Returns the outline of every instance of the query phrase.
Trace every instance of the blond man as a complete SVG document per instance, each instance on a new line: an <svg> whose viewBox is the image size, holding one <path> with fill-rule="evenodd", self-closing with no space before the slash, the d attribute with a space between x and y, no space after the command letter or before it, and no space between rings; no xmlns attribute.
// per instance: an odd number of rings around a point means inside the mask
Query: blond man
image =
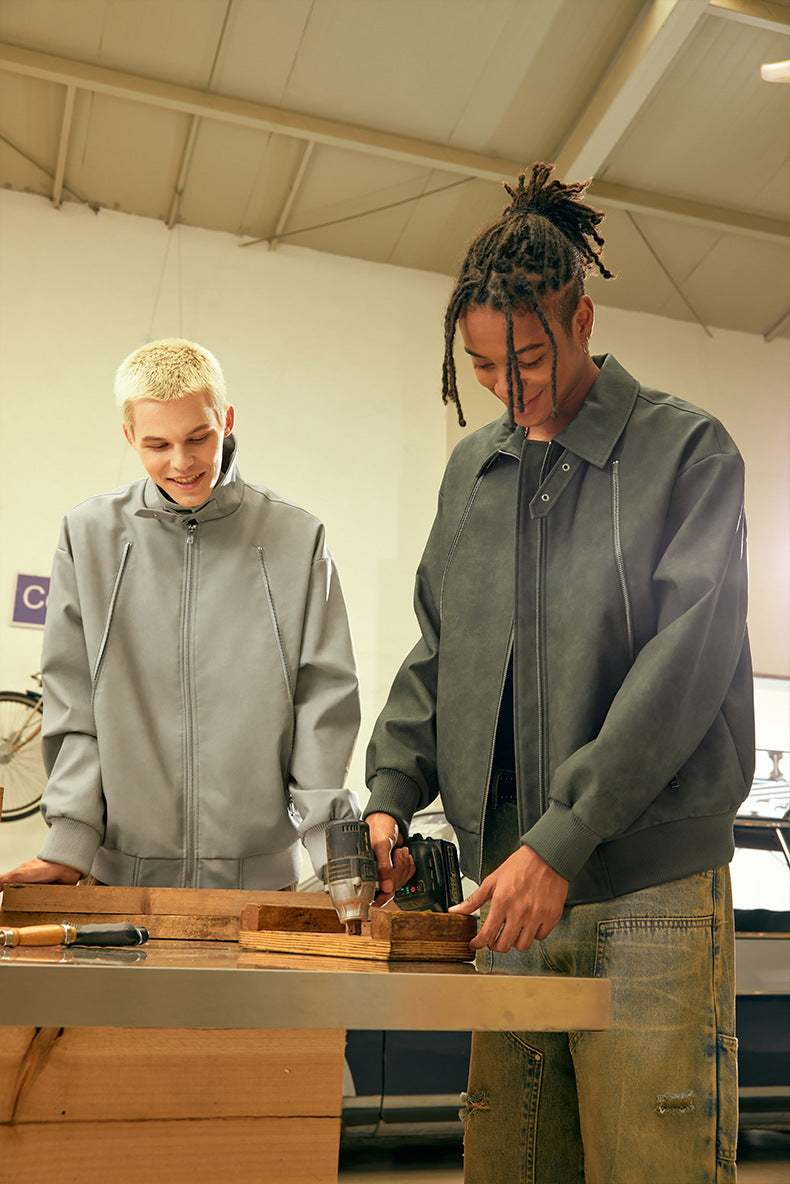
<svg viewBox="0 0 790 1184"><path fill-rule="evenodd" d="M265 487L244 481L237 467L234 416L219 363L207 349L179 338L147 344L124 359L114 385L126 437L148 475L124 488L91 498L66 516L54 562L43 650L44 753L49 779L41 807L49 831L38 857L0 877L0 885L10 882L75 882L86 874L106 884L261 889L289 888L299 877L302 841L319 876L325 861L324 831L329 820L359 815L358 799L343 786L359 723L358 681L345 603L320 521Z"/></svg>

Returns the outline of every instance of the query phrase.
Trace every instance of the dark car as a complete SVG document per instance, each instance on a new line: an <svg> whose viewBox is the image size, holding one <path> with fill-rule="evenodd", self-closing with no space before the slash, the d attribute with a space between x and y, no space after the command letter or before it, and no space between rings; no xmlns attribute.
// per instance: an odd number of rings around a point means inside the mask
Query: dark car
<svg viewBox="0 0 790 1184"><path fill-rule="evenodd" d="M783 777L776 775L756 781L735 827L736 854L732 866L736 924L736 1012L739 1043L739 1108L741 1129L758 1128L790 1130L790 788ZM466 1086L471 1040L470 1032L390 1031L348 1031L341 1135L345 1143L364 1138L461 1138L460 1095ZM419 815L420 833L452 839L452 831L441 813Z"/></svg>

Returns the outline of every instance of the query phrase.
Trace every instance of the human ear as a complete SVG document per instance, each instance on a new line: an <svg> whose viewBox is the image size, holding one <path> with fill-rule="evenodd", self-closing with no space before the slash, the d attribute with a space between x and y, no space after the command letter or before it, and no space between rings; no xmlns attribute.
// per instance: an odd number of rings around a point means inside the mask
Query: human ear
<svg viewBox="0 0 790 1184"><path fill-rule="evenodd" d="M589 296L585 294L581 297L574 314L573 323L574 329L584 343L588 342L592 333L594 325L594 306Z"/></svg>
<svg viewBox="0 0 790 1184"><path fill-rule="evenodd" d="M229 405L226 409L226 413L223 434L226 438L231 433L235 420L235 412L233 406Z"/></svg>

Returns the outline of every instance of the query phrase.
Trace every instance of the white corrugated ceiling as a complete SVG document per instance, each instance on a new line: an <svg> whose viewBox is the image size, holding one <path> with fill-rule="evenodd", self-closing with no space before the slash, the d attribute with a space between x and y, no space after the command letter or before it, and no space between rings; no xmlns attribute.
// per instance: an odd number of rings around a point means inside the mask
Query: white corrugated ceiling
<svg viewBox="0 0 790 1184"><path fill-rule="evenodd" d="M450 274L469 239L504 203L499 183L536 159L556 161L559 175L576 181L593 177L590 196L606 213L607 262L619 275L614 285L592 278L589 291L601 302L767 336L790 336L790 85L762 81L760 64L790 58L790 0L295 0L0 0L0 184L59 203L69 201L230 232L250 251L278 242Z"/></svg>

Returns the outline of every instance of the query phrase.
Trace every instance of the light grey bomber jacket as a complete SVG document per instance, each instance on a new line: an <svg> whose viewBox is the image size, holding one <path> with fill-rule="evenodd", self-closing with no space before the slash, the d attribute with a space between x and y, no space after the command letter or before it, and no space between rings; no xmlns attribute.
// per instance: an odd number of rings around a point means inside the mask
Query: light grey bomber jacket
<svg viewBox="0 0 790 1184"><path fill-rule="evenodd" d="M359 801L343 786L360 721L357 673L345 603L320 521L266 488L244 482L236 466L233 436L227 437L224 473L207 502L193 511L175 506L149 478L87 500L67 514L54 561L43 646L44 756L49 778L41 809L50 830L39 856L76 867L108 884L277 889L299 878L301 836L319 876L326 859L324 832L330 819L359 816Z"/></svg>

